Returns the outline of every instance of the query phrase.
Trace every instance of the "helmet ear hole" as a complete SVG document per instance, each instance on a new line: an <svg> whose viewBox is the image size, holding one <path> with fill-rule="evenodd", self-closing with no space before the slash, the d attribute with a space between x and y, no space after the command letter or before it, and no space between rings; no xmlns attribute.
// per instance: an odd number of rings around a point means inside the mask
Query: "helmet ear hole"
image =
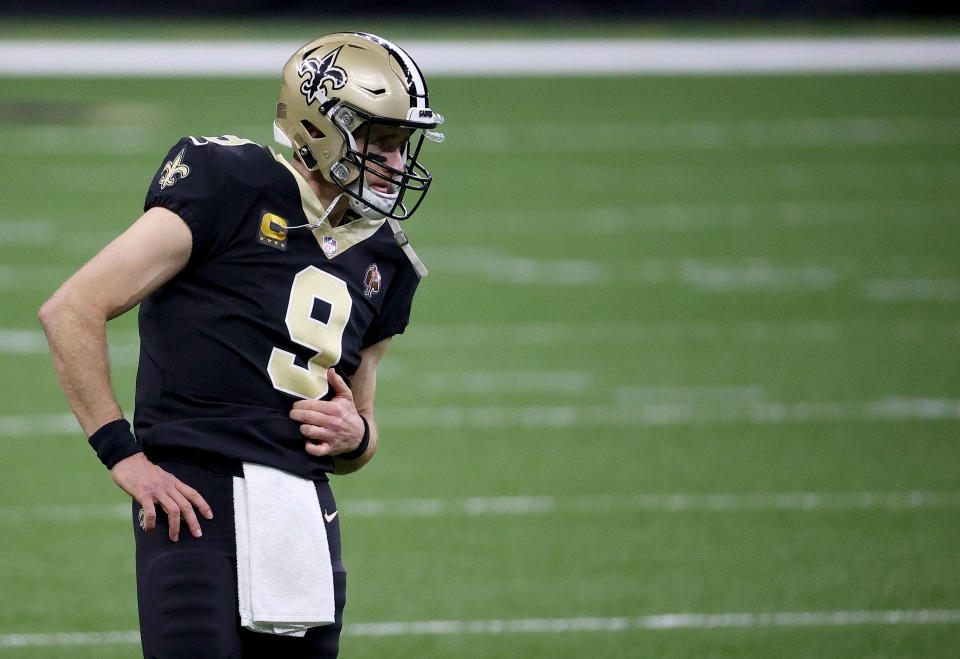
<svg viewBox="0 0 960 659"><path fill-rule="evenodd" d="M306 120L302 120L300 123L311 137L315 139L322 139L326 137L324 133L310 122Z"/></svg>

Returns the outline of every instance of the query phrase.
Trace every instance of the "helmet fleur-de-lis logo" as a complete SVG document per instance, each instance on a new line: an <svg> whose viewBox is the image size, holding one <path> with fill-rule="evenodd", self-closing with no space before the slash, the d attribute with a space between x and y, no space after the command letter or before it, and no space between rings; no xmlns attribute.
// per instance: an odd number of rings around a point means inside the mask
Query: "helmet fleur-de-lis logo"
<svg viewBox="0 0 960 659"><path fill-rule="evenodd" d="M299 75L309 75L309 78L302 83L300 90L305 97L309 106L316 100L322 104L327 98L327 92L324 86L325 82L329 81L331 85L331 90L340 89L346 84L347 74L342 68L335 66L335 61L342 47L342 45L320 59L314 58L306 59L299 65L297 70Z"/></svg>
<svg viewBox="0 0 960 659"><path fill-rule="evenodd" d="M167 161L164 165L159 178L159 184L161 189L165 189L174 185L179 180L186 177L190 174L190 167L182 162L185 150L184 147L175 157L172 161Z"/></svg>

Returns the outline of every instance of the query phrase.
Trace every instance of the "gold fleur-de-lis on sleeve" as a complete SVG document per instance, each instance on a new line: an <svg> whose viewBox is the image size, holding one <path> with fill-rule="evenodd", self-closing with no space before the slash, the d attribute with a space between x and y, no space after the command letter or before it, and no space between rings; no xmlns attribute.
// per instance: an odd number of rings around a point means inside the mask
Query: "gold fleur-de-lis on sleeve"
<svg viewBox="0 0 960 659"><path fill-rule="evenodd" d="M165 189L172 186L179 180L186 177L190 174L190 167L182 162L185 150L185 148L180 150L173 160L165 163L160 175L159 182L161 189Z"/></svg>

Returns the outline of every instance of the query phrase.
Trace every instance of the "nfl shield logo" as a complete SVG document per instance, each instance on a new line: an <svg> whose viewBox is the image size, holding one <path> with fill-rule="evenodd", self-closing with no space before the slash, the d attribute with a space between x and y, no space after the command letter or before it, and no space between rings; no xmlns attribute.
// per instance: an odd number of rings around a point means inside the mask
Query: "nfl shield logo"
<svg viewBox="0 0 960 659"><path fill-rule="evenodd" d="M334 238L327 236L323 236L322 241L322 249L325 254L331 258L337 254L337 242Z"/></svg>

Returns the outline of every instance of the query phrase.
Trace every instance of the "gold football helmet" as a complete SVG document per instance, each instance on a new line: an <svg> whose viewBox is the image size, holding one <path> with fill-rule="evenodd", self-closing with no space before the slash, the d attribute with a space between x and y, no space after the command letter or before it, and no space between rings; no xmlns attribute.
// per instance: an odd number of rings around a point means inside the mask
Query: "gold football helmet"
<svg viewBox="0 0 960 659"><path fill-rule="evenodd" d="M431 183L431 175L418 159L424 138L440 142L445 138L436 128L444 119L430 108L426 84L418 67L405 51L383 38L362 32L346 32L327 35L301 46L285 64L277 106L274 136L277 143L294 149L297 158L310 170L319 172L324 179L336 185L350 197L351 208L360 215L370 219L390 218L398 221L410 217L420 204ZM412 131L405 147L405 163L402 171L385 165L380 158L364 153L372 127L377 125L406 128ZM368 173L390 184L393 192L387 193L370 187L365 180ZM377 167L368 169L368 162Z"/></svg>

